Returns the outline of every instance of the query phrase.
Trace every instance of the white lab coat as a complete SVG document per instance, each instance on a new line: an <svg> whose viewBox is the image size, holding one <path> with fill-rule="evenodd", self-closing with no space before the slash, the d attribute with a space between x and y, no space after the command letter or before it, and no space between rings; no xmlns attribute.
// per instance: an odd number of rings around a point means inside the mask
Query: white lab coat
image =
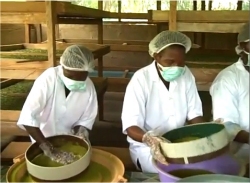
<svg viewBox="0 0 250 183"><path fill-rule="evenodd" d="M66 99L64 85L62 81L59 76L63 74L62 66L58 66L56 67L50 68L43 72L36 80L25 102L18 121L17 124L20 128L24 129L23 125L29 126L36 127L40 128L45 137L47 137L62 134L70 134L72 127L79 125L86 127L88 129L92 129L97 113L98 108L97 99L95 88L92 81L88 77L86 80L86 90L83 92L70 92ZM36 141L30 137L33 144Z"/></svg>
<svg viewBox="0 0 250 183"><path fill-rule="evenodd" d="M198 94L195 82L195 78L187 67L183 76L174 81L170 82L169 92L159 77L154 61L153 63L137 71L133 76L127 87L124 100L122 112L122 117L123 133L127 135L126 129L132 126L138 126L146 132L148 131L157 129L157 132L161 135L176 128L181 127L186 123L186 119L190 120L196 117L203 115L202 110L202 106L200 98ZM133 163L137 166L137 160L139 160L143 172L147 172L156 173L156 170L152 163L152 157L150 153L150 148L144 144L133 140L129 137L126 138L130 144L130 152Z"/></svg>
<svg viewBox="0 0 250 183"><path fill-rule="evenodd" d="M210 89L210 94L212 98L213 108L213 119L223 118L224 122L230 121L237 124L244 130L249 131L249 74L244 67L241 59L240 59L235 63L221 71L215 79ZM249 161L249 144L242 144L233 142L231 146L231 151L239 158L248 163Z"/></svg>

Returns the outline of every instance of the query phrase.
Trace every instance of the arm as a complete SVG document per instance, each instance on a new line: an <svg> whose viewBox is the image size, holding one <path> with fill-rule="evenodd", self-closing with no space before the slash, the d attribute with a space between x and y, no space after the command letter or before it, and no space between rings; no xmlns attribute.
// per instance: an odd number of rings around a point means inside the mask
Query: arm
<svg viewBox="0 0 250 183"><path fill-rule="evenodd" d="M46 105L49 94L49 88L45 79L43 75L41 75L34 83L34 84L25 102L18 121L17 125L28 132L31 137L39 144L41 144L46 141L46 140L43 134L40 129L40 123L39 118L40 114L43 110Z"/></svg>
<svg viewBox="0 0 250 183"><path fill-rule="evenodd" d="M139 81L136 77L136 74L135 74L128 85L126 90L123 104L122 115L122 119L123 133L126 134L135 141L142 142L143 135L145 134L144 124L145 116L145 107L146 103L144 90L143 87Z"/></svg>
<svg viewBox="0 0 250 183"><path fill-rule="evenodd" d="M88 129L89 130L91 130L95 121L98 112L98 108L97 95L94 86L91 86L91 93L88 104L87 105L86 109L79 120L79 121L76 122L72 127L75 133L77 133L81 126L82 126Z"/></svg>
<svg viewBox="0 0 250 183"><path fill-rule="evenodd" d="M239 117L239 112L237 106L238 106L237 95L236 87L232 84L229 84L228 81L223 80L222 81L218 81L218 82L213 84L210 90L210 93L212 98L213 114L213 118L214 120L219 118L223 119L225 125L228 126L225 124L231 123L230 127L234 128L232 135L231 139L237 142L244 143L248 143L249 141L249 133L241 129L238 123L240 118Z"/></svg>
<svg viewBox="0 0 250 183"><path fill-rule="evenodd" d="M203 123L204 121L202 115L203 117L202 105L197 89L194 76L190 73L190 77L189 82L190 84L188 89L187 92L188 111L187 116L188 124L190 124Z"/></svg>

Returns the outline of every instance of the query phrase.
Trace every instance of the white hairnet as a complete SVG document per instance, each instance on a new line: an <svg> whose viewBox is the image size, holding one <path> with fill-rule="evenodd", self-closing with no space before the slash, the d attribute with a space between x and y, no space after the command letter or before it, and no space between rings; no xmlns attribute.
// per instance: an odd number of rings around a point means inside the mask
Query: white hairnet
<svg viewBox="0 0 250 183"><path fill-rule="evenodd" d="M238 44L235 49L237 54L239 55L242 51L244 51L239 45L240 43L245 42L249 42L250 38L249 33L250 35L249 25L250 27L249 23L248 23L244 25L241 29L237 37L237 42Z"/></svg>
<svg viewBox="0 0 250 183"><path fill-rule="evenodd" d="M158 53L160 52L169 46L179 44L177 45L181 45L185 47L186 53L191 49L192 43L190 38L184 34L180 32L176 31L163 31L153 38L149 44L149 53L152 58L154 54L154 53Z"/></svg>
<svg viewBox="0 0 250 183"><path fill-rule="evenodd" d="M68 47L67 47L63 53L60 59L60 63L65 69L75 71L84 71L93 72L95 66L94 63L94 57L91 51L83 46L73 45Z"/></svg>

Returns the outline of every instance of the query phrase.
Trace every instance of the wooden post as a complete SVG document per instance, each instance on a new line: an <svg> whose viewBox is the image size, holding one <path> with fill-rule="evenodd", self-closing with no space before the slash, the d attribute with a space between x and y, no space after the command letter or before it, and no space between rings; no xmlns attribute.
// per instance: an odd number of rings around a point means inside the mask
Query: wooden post
<svg viewBox="0 0 250 183"><path fill-rule="evenodd" d="M25 43L30 43L31 41L31 25L29 24L25 24Z"/></svg>
<svg viewBox="0 0 250 183"><path fill-rule="evenodd" d="M103 44L103 21L101 18L98 24L98 44ZM103 58L101 57L99 58L98 59L98 77L103 77ZM103 10L103 1L98 1L98 9Z"/></svg>
<svg viewBox="0 0 250 183"><path fill-rule="evenodd" d="M36 33L36 37L37 37L36 41L37 43L41 43L42 41L42 28L41 24L37 24L35 25Z"/></svg>
<svg viewBox="0 0 250 183"><path fill-rule="evenodd" d="M161 0L157 0L157 10L161 10ZM157 34L161 32L161 24L157 24Z"/></svg>
<svg viewBox="0 0 250 183"><path fill-rule="evenodd" d="M174 31L177 30L177 1L170 1L170 5L169 20L169 29L170 31Z"/></svg>
<svg viewBox="0 0 250 183"><path fill-rule="evenodd" d="M99 117L99 121L103 121L104 119L104 94L102 95L100 95L98 103ZM98 44L103 44L103 21L101 18L98 24ZM98 77L103 77L103 57L99 57L98 60ZM98 9L103 10L103 1L98 1Z"/></svg>
<svg viewBox="0 0 250 183"><path fill-rule="evenodd" d="M122 1L120 0L118 0L118 13L119 17L118 21L121 22L121 17L120 19L121 11Z"/></svg>
<svg viewBox="0 0 250 183"><path fill-rule="evenodd" d="M45 1L46 10L46 14L47 30L47 38L48 42L47 43L48 57L48 61L49 61L51 66L56 66L56 50L55 33L55 25L57 20L55 9L55 2L53 1Z"/></svg>

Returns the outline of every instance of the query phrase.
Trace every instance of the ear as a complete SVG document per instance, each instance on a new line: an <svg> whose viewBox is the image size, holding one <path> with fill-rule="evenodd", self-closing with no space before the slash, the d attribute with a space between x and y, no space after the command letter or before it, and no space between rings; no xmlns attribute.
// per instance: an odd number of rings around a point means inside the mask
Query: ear
<svg viewBox="0 0 250 183"><path fill-rule="evenodd" d="M243 47L243 50L246 50L246 47L248 43L246 42L240 42L239 45L242 49Z"/></svg>
<svg viewBox="0 0 250 183"><path fill-rule="evenodd" d="M159 55L161 54L154 53L153 57L155 61L156 60L159 60L161 56Z"/></svg>

